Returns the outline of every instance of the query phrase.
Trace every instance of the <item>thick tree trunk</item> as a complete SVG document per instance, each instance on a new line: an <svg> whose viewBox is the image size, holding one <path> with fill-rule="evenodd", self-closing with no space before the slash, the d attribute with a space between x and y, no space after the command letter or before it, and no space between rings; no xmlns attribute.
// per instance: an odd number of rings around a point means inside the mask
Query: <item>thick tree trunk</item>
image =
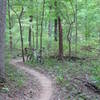
<svg viewBox="0 0 100 100"><path fill-rule="evenodd" d="M58 17L58 21L59 31L59 59L61 59L62 61L63 57L63 37L62 28L61 21L60 17Z"/></svg>
<svg viewBox="0 0 100 100"><path fill-rule="evenodd" d="M4 58L4 39L5 27L6 13L6 0L0 0L0 81L3 82L4 82L5 78L5 71Z"/></svg>

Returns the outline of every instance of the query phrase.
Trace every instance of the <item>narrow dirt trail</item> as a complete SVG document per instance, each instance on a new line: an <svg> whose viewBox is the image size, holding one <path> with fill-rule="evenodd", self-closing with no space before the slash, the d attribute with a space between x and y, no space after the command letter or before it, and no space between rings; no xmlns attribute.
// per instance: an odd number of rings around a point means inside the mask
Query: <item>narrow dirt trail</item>
<svg viewBox="0 0 100 100"><path fill-rule="evenodd" d="M40 100L50 100L52 96L54 88L52 85L52 81L43 74L31 68L28 68L30 67L26 65L20 60L22 59L14 59L9 63L11 64L18 68L19 69L32 75L38 79L42 87L42 91L39 98L37 99Z"/></svg>

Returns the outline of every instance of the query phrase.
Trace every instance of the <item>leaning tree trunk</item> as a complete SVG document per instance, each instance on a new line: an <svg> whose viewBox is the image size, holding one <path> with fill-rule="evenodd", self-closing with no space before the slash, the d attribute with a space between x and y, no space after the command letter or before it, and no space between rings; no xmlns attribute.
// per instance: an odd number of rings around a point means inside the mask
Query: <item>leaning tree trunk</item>
<svg viewBox="0 0 100 100"><path fill-rule="evenodd" d="M63 37L62 28L61 21L60 17L58 17L58 21L59 31L59 59L62 60L63 58Z"/></svg>
<svg viewBox="0 0 100 100"><path fill-rule="evenodd" d="M11 7L12 11L16 14L18 20L20 32L21 47L22 53L23 62L25 62L24 51L24 46L23 39L23 35L22 24L21 20L23 13L23 9L24 11L23 5L20 13L20 15L18 15L16 11L12 8Z"/></svg>
<svg viewBox="0 0 100 100"><path fill-rule="evenodd" d="M6 12L6 0L0 0L0 82L4 82L5 78L5 72L4 59L4 38L5 26Z"/></svg>
<svg viewBox="0 0 100 100"><path fill-rule="evenodd" d="M23 41L23 37L22 32L23 34L22 30L22 26L20 18L19 20L20 32L21 44L22 54L23 62L25 62L24 53L24 48Z"/></svg>
<svg viewBox="0 0 100 100"><path fill-rule="evenodd" d="M23 12L23 6L22 9L18 18L20 30L20 34L21 44L22 54L23 62L25 62L24 54L24 50L23 37L23 33L22 26L21 19Z"/></svg>

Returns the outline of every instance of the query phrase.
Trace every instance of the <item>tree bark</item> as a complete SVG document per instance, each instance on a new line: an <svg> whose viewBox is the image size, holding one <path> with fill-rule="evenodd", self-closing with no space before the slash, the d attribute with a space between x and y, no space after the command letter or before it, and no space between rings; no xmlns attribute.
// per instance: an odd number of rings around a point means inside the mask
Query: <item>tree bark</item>
<svg viewBox="0 0 100 100"><path fill-rule="evenodd" d="M78 30L77 25L77 0L76 1L75 7L76 5L75 9L76 7L75 18L75 25L76 35L75 39L76 37L75 42L75 53L77 56L77 45L78 37L78 33L77 28Z"/></svg>
<svg viewBox="0 0 100 100"><path fill-rule="evenodd" d="M63 37L62 28L61 21L60 17L58 17L58 21L59 31L59 59L62 60L63 58Z"/></svg>
<svg viewBox="0 0 100 100"><path fill-rule="evenodd" d="M16 14L18 20L20 30L20 34L21 46L22 54L23 62L25 62L24 54L24 50L23 39L23 35L22 24L21 19L23 14L23 10L24 10L23 6L22 6L20 14L17 14L17 12L12 8L11 7L12 11Z"/></svg>
<svg viewBox="0 0 100 100"><path fill-rule="evenodd" d="M32 38L31 40L32 36L32 24L33 16L32 15L28 18L30 18L29 23L30 21L29 30L29 40L28 38L29 44L29 48L31 48L32 44L31 42Z"/></svg>
<svg viewBox="0 0 100 100"><path fill-rule="evenodd" d="M56 42L57 40L57 26L58 22L57 18L58 14L57 13L57 1L55 0L54 5L55 5L55 9L56 17L54 21L55 21L55 26L54 33L55 31L54 35L56 35L54 37Z"/></svg>
<svg viewBox="0 0 100 100"><path fill-rule="evenodd" d="M73 22L71 23L70 23L68 32L67 37L69 49L69 61L71 57L72 48L71 47L72 42L71 44L71 37L72 39L71 35Z"/></svg>
<svg viewBox="0 0 100 100"><path fill-rule="evenodd" d="M38 50L38 33L39 29L38 25L39 21L38 14L38 1L37 4L37 12L36 25L36 50ZM37 1L38 0L36 0L36 1Z"/></svg>
<svg viewBox="0 0 100 100"><path fill-rule="evenodd" d="M20 29L20 34L21 44L22 54L23 62L25 62L24 54L24 50L23 39L23 35L22 26L21 19L23 12L23 6L20 14L18 18Z"/></svg>
<svg viewBox="0 0 100 100"><path fill-rule="evenodd" d="M12 31L11 33L12 25L11 21L10 8L10 1L8 0L8 11L9 23L9 33L10 35L9 40L10 50L12 50Z"/></svg>
<svg viewBox="0 0 100 100"><path fill-rule="evenodd" d="M57 19L55 19L55 41L57 41Z"/></svg>
<svg viewBox="0 0 100 100"><path fill-rule="evenodd" d="M0 81L3 82L4 82L5 78L5 71L4 58L4 36L5 30L5 26L6 20L5 22L6 18L6 0L0 0Z"/></svg>
<svg viewBox="0 0 100 100"><path fill-rule="evenodd" d="M42 40L43 30L43 26L44 16L45 4L45 0L43 0L43 5L42 18L41 23L41 27L40 40L40 60L42 57Z"/></svg>
<svg viewBox="0 0 100 100"><path fill-rule="evenodd" d="M51 42L52 30L52 22L51 17L50 18L49 16L49 20L48 29L48 36L49 40L48 45L48 50L51 46ZM49 11L50 16L52 15L51 14L52 6L50 4Z"/></svg>

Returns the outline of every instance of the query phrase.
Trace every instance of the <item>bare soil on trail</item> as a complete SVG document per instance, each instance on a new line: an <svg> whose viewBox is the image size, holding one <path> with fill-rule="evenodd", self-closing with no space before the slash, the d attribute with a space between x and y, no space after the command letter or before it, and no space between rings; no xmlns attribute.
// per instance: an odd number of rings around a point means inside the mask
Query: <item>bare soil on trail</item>
<svg viewBox="0 0 100 100"><path fill-rule="evenodd" d="M20 87L17 86L17 84L12 82L7 83L7 86L9 90L7 93L1 92L0 95L0 100L37 100L40 95L41 91L41 85L37 79L33 76L28 74L29 73L24 72L26 73L23 73L25 76L26 77L24 82L22 86ZM8 84L10 83L10 85Z"/></svg>
<svg viewBox="0 0 100 100"><path fill-rule="evenodd" d="M39 72L33 69L26 65L19 59L14 59L9 63L13 65L18 69L24 72L25 73L25 77L28 77L28 82L26 82L26 83L20 90L16 91L16 94L14 91L14 94L9 94L7 97L7 94L0 94L0 100L51 100L53 96L53 93L55 89L53 85L53 84L52 80L42 73Z"/></svg>

